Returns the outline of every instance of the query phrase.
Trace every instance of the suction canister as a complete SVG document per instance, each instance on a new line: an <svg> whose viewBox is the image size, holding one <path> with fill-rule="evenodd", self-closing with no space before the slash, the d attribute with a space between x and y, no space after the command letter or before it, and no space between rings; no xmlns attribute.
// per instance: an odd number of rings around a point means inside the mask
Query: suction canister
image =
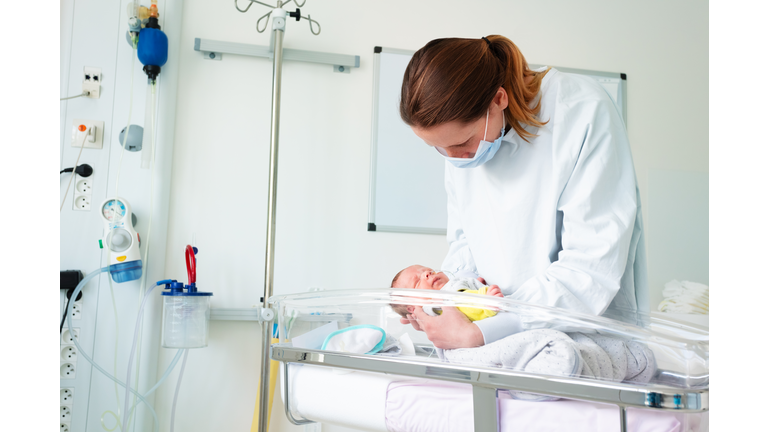
<svg viewBox="0 0 768 432"><path fill-rule="evenodd" d="M206 347L208 343L210 312L210 299L213 293L198 291L196 285L196 266L194 256L198 250L188 245L186 251L188 273L190 281L189 286L174 280L165 280L157 282L158 285L165 285L165 289L162 293L163 303L162 346L166 348L185 349Z"/></svg>

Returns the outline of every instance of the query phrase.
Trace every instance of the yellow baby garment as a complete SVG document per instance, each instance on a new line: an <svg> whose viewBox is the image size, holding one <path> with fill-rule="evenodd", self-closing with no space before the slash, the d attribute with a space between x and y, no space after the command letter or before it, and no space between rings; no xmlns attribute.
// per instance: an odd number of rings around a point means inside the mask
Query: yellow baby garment
<svg viewBox="0 0 768 432"><path fill-rule="evenodd" d="M468 317L472 321L476 321L491 317L496 315L496 311L485 309L469 307L458 307L458 309ZM461 289L457 291L460 292L469 293L473 294L486 295L489 288L487 285L478 290Z"/></svg>

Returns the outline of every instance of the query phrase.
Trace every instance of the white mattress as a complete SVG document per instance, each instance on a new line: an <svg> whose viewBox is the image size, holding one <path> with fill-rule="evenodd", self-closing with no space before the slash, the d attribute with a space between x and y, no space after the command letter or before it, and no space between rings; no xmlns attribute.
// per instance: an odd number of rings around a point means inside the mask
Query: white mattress
<svg viewBox="0 0 768 432"><path fill-rule="evenodd" d="M291 365L289 370L291 378L291 406L295 415L322 423L332 424L372 432L464 432L473 430L472 390L470 385L427 380L415 380L410 377L343 370L307 365ZM617 406L569 400L549 402L530 402L511 399L505 391L499 394L500 430L505 432L518 431L532 431L617 432L619 428ZM708 414L687 414L629 409L628 414L629 432L704 432L708 430Z"/></svg>

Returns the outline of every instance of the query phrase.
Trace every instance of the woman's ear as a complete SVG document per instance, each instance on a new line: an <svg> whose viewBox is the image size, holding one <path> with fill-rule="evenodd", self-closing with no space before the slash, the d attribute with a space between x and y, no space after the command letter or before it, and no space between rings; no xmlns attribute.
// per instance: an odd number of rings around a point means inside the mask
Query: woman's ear
<svg viewBox="0 0 768 432"><path fill-rule="evenodd" d="M494 96L493 103L495 105L500 109L506 109L509 103L507 94L506 90L501 86L497 91L496 95Z"/></svg>
<svg viewBox="0 0 768 432"><path fill-rule="evenodd" d="M411 305L410 305L406 307L408 308L407 309L408 313L413 313L413 312L415 309L415 307Z"/></svg>

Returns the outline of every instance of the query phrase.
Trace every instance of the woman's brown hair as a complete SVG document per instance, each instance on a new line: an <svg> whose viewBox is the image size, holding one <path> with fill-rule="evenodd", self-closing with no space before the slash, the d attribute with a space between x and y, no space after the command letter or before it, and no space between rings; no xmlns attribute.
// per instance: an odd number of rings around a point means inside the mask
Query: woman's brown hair
<svg viewBox="0 0 768 432"><path fill-rule="evenodd" d="M540 109L540 100L533 108L529 107L539 91L543 77L549 71L535 72L529 69L527 62L514 43L504 36L491 35L483 39L448 38L432 40L414 54L405 72L401 90L400 113L402 120L410 126L426 128L457 120L465 124L483 117L500 87L507 92L509 103L504 112L507 123L525 140L536 135L524 130L525 125L540 127L545 124L536 117ZM525 84L526 77L533 77L530 83Z"/></svg>

